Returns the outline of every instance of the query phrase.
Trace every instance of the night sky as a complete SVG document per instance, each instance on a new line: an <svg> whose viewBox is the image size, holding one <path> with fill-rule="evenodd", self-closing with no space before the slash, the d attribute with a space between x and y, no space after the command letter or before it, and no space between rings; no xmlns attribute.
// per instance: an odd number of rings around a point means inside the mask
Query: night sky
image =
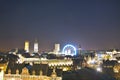
<svg viewBox="0 0 120 80"><path fill-rule="evenodd" d="M33 48L33 42L37 39L39 43L39 49L42 50L51 50L54 48L54 44L56 43L60 43L61 44L61 48L66 44L72 44L76 46L80 44L83 49L107 49L116 48L120 49L120 0L1 0L0 3L0 48L6 48L4 49L11 48L24 48L24 41L28 39L31 43L31 48Z"/></svg>

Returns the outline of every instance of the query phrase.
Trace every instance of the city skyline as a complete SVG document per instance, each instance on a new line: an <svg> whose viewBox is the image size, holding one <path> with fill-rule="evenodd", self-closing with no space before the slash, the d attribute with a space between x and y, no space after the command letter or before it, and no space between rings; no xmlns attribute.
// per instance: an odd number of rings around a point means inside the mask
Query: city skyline
<svg viewBox="0 0 120 80"><path fill-rule="evenodd" d="M18 1L13 0L11 1L8 0L4 1L2 0L0 3L0 28L1 26L0 33L0 48L6 48L4 49L11 48L9 49L16 48L24 48L24 41L28 40L32 43L34 43L34 41L37 37L39 44L39 49L43 50L52 50L55 43L60 43L62 47L63 46L67 44L72 44L76 46L80 44L82 48L86 50L89 49L107 49L116 48L120 49L120 30L120 4L119 6L120 2L119 0L100 0L98 1L94 0L88 1L90 0L82 1L74 1L70 0L62 1L54 1L56 0L50 1L31 1L33 0L25 1L24 0Z"/></svg>

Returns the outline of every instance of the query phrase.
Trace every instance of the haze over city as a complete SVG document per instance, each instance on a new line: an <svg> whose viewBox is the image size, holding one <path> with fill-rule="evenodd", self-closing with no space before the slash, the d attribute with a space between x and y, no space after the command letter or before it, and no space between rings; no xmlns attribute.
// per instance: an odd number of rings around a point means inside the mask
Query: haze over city
<svg viewBox="0 0 120 80"><path fill-rule="evenodd" d="M55 43L59 43L63 46L68 43L73 44L76 46L81 45L83 49L107 49L116 48L120 49L120 1L118 0L66 0L33 0L3 0L1 1L0 2L0 48L5 48L3 49L12 48L23 48L24 46L24 41L28 39L31 43L32 46L35 39L38 39L39 45L39 49L44 50L52 50Z"/></svg>

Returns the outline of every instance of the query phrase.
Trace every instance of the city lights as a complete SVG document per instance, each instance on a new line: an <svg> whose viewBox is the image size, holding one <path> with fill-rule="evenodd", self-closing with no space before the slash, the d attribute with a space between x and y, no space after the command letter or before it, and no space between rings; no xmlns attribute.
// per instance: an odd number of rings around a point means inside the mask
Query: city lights
<svg viewBox="0 0 120 80"><path fill-rule="evenodd" d="M120 80L120 0L62 0L18 0L15 1L11 0L0 0L0 11L0 80Z"/></svg>
<svg viewBox="0 0 120 80"><path fill-rule="evenodd" d="M103 60L104 60L107 61L111 61L113 60L113 56L112 55L109 59L109 54L100 54L94 53L93 51L89 51L90 53L90 54L85 54L81 56L77 55L76 56L78 48L77 50L74 45L68 44L64 46L62 52L60 52L60 44L55 44L55 49L52 49L54 50L50 52L37 55L37 58L36 56L37 52L36 54L32 55L34 53L26 53L18 54L18 49L12 52L13 51L7 52L13 57L18 57L15 59L15 63L13 61L10 63L8 64L15 64L7 67L5 68L5 66L0 68L4 70L7 70L8 73L3 75L6 80L14 79L15 80L19 79L20 80L27 80L25 79L32 80L42 78L47 78L47 80L49 80L54 77L52 76L48 76L46 75L48 74L44 72L49 72L47 71L50 70L57 69L53 71L58 74L57 71L58 70L62 70L58 73L62 75L61 73L64 72L74 71L81 70L85 69L85 68L89 70L96 70L98 72L105 72L103 71L104 69L102 68L112 68L113 66L111 65L105 65L104 67L104 63ZM117 63L116 66L114 66L114 73L118 74L119 72L119 66ZM22 71L19 75L20 69L15 67L17 64L19 67L23 65L26 66L22 68ZM40 76L36 76L40 74L41 73L37 73L41 71L42 69L42 72L46 74L43 77L42 75L39 77ZM56 74L56 80L60 80L62 79L61 75L59 78ZM28 57L22 56L25 54L30 55L30 57ZM17 69L14 70L15 74L13 74L13 70L15 69L10 68L11 67L13 67ZM49 58L47 57L52 57L51 56L55 58ZM1 61L5 59L1 58ZM103 67L100 67L102 63ZM119 60L115 62L118 62L119 64ZM117 55L120 55L118 52ZM8 68L11 70L5 69ZM107 60L106 60L106 56L107 56ZM64 54L65 56L61 55ZM93 52L93 53L91 54L91 52ZM115 54L110 54L113 55ZM38 71L39 69L40 71ZM60 54L61 53L63 54ZM102 56L103 55L105 56ZM30 75L31 74L33 75Z"/></svg>

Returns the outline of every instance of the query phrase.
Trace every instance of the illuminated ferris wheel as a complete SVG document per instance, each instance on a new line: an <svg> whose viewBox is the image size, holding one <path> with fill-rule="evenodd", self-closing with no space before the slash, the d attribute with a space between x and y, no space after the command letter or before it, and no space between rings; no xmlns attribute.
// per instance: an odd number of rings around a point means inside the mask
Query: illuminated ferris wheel
<svg viewBox="0 0 120 80"><path fill-rule="evenodd" d="M69 44L65 45L62 51L62 54L67 55L71 55L72 56L76 55L76 48L72 45Z"/></svg>

